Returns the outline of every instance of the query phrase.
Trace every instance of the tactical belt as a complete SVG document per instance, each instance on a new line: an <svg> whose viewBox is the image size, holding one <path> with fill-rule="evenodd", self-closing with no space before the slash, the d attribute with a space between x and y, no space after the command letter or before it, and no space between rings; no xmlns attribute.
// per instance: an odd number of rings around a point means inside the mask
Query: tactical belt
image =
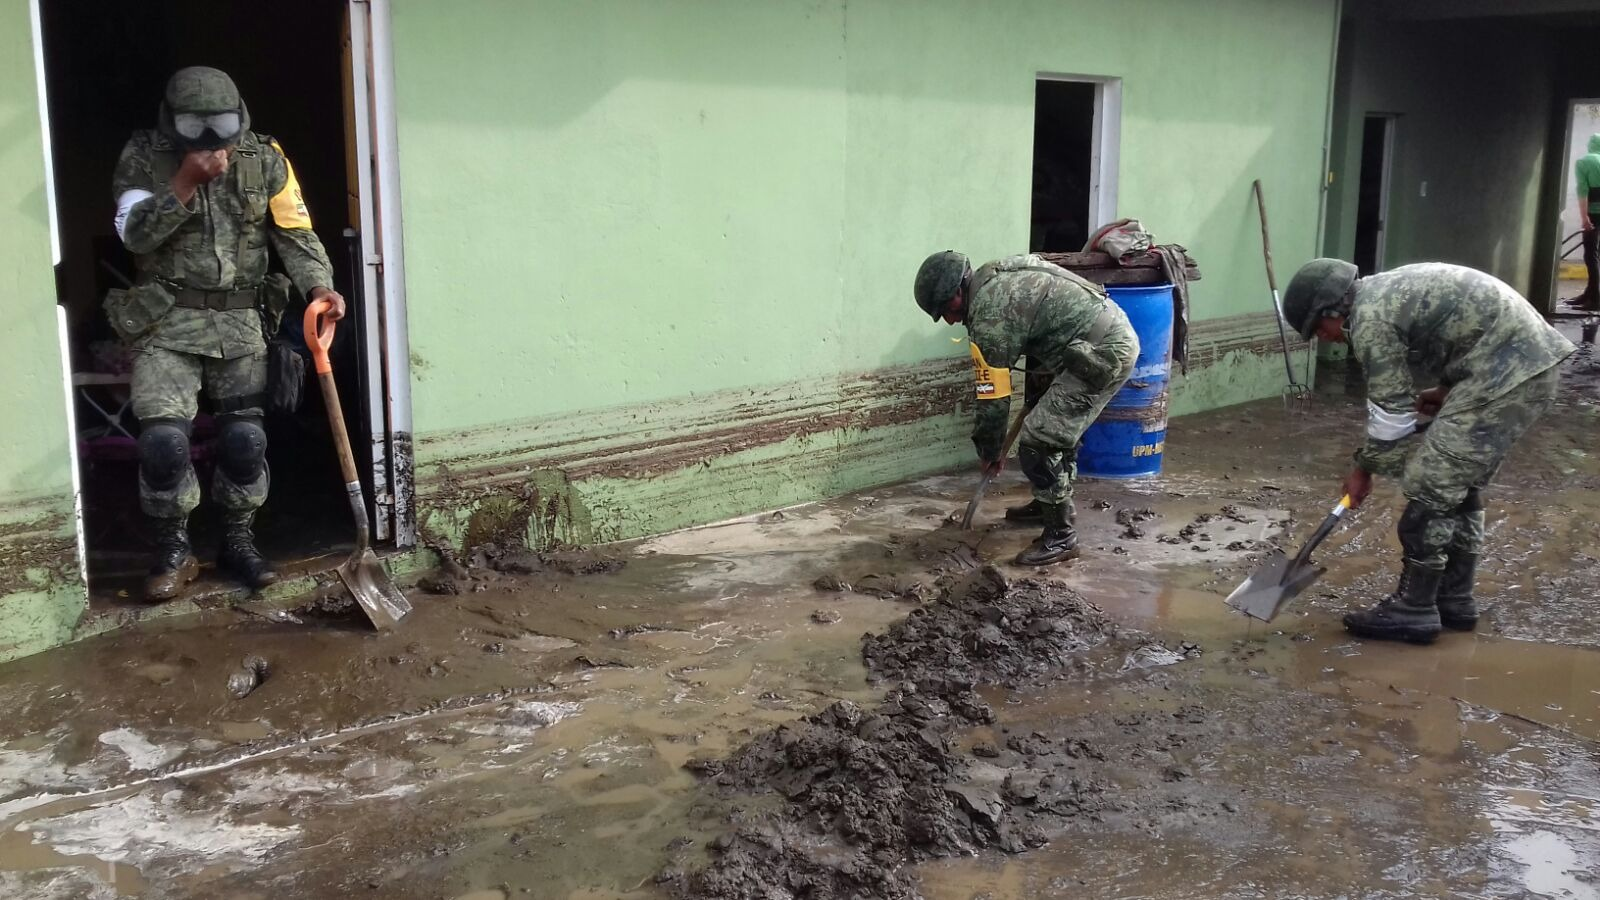
<svg viewBox="0 0 1600 900"><path fill-rule="evenodd" d="M184 287L173 288L176 306L191 309L207 309L215 311L249 309L255 309L259 303L259 289L254 287L240 290L227 290L207 291Z"/></svg>
<svg viewBox="0 0 1600 900"><path fill-rule="evenodd" d="M267 395L264 391L250 394L238 395L213 400L211 404L213 413L218 416L229 416L238 414L241 410L250 409L264 409L267 404ZM258 412L252 416L259 416Z"/></svg>

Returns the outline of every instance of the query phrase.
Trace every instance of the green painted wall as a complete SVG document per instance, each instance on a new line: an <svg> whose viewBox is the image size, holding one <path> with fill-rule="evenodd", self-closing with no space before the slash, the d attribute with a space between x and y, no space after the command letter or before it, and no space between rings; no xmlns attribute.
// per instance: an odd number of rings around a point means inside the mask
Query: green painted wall
<svg viewBox="0 0 1600 900"><path fill-rule="evenodd" d="M958 355L957 330L932 327L909 305L909 278L926 252L955 245L982 259L1022 249L1027 241L1034 76L1043 70L1124 78L1121 209L1140 216L1159 237L1189 245L1206 269L1195 312L1202 318L1258 310L1266 302L1249 180L1261 176L1268 187L1280 257L1311 255L1334 11L1327 0L1243 0L1220 4L1045 2L532 3L506 0L449 7L407 2L396 5L398 91L417 425L425 433Z"/></svg>
<svg viewBox="0 0 1600 900"><path fill-rule="evenodd" d="M0 561L0 661L64 641L83 609L83 592L76 575L70 459L56 320L55 292L29 13L27 0L0 0L0 236L0 300L7 312L7 326L0 330Z"/></svg>
<svg viewBox="0 0 1600 900"><path fill-rule="evenodd" d="M838 379L890 367L960 359L962 331L929 324L909 302L910 276L928 251L957 246L981 260L1027 247L1034 87L1038 73L1072 73L1123 79L1120 210L1140 217L1159 239L1187 244L1205 270L1193 296L1195 318L1246 321L1249 339L1211 357L1222 371L1193 374L1198 391L1175 399L1179 409L1220 405L1278 393L1282 361L1262 354L1276 339L1249 182L1265 180L1280 268L1313 255L1335 15L1333 0L986 2L514 2L395 6L397 87L420 492L454 499L450 535L467 528L458 485L467 482L487 498L501 485L542 483L573 510L558 530L587 519L585 494L655 499L684 524L823 491L778 486L797 471L832 467L828 490L965 462L965 423L956 415L914 447L884 447L871 469L846 430L823 447L740 443L741 412L724 399L757 386L816 403L819 415L851 408L856 399L837 390ZM654 438L669 445L703 427L694 406L726 409L731 449L705 448L703 471L760 467L772 482L765 490L671 492L614 471L607 489L574 487L578 458L563 451L635 418L652 422ZM505 447L535 448L520 474L489 462ZM663 521L641 518L631 534Z"/></svg>
<svg viewBox="0 0 1600 900"><path fill-rule="evenodd" d="M1515 20L1405 22L1368 16L1347 19L1342 36L1330 167L1333 174L1324 247L1328 255L1350 259L1354 249L1362 130L1368 113L1396 114L1385 267L1423 261L1452 261L1491 272L1531 297L1547 260L1536 252L1554 87L1553 68L1558 32L1548 26Z"/></svg>
<svg viewBox="0 0 1600 900"><path fill-rule="evenodd" d="M487 0L455 5L399 0L394 23L420 509L429 542L449 547L481 540L598 541L629 537L913 476L969 462L963 332L926 322L909 301L910 276L928 251L958 246L980 259L1022 250L1028 237L1034 80L1042 72L1122 78L1120 209L1196 253L1206 277L1194 290L1196 368L1173 400L1179 412L1277 394L1281 381L1249 181L1266 181L1280 266L1314 250L1328 72L1336 24L1334 0L1134 0L1116 5L1074 0L861 0L560 3ZM0 659L106 626L85 622L72 545L70 484L27 3L0 0L0 286L15 312L0 341L6 403L0 417Z"/></svg>

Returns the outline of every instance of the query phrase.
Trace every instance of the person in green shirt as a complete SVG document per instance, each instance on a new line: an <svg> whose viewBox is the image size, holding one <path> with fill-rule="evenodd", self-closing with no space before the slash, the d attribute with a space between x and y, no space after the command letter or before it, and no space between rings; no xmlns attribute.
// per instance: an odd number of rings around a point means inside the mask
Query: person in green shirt
<svg viewBox="0 0 1600 900"><path fill-rule="evenodd" d="M1587 283L1583 293L1569 302L1573 306L1589 310L1600 310L1600 248L1596 245L1600 234L1595 225L1595 219L1600 216L1600 133L1589 137L1587 154L1576 161L1575 168L1575 183L1582 234L1583 259L1587 272Z"/></svg>

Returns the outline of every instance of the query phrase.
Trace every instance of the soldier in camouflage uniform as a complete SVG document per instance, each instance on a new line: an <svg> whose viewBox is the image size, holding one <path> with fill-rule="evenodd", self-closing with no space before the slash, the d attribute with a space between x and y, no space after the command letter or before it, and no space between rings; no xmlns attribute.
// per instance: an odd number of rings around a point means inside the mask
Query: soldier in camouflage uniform
<svg viewBox="0 0 1600 900"><path fill-rule="evenodd" d="M1357 636L1430 643L1444 627L1472 631L1479 617L1472 586L1485 539L1482 494L1512 446L1556 399L1560 363L1576 349L1509 286L1487 274L1461 266L1438 263L1415 264L1358 280L1356 267L1340 260L1318 259L1301 268L1284 295L1284 318L1304 336L1348 343L1366 375L1368 399L1367 438L1343 487L1356 506L1370 493L1372 475L1398 476L1408 503L1397 526L1405 563L1398 587L1373 608L1346 615L1344 626ZM1437 382L1437 386L1418 391L1414 372Z"/></svg>
<svg viewBox="0 0 1600 900"><path fill-rule="evenodd" d="M190 548L186 519L199 502L199 485L190 461L189 434L204 388L219 424L212 496L223 511L224 533L218 563L255 590L277 578L254 544L252 521L267 495L266 435L262 423L267 370L264 334L278 323L293 294L332 301L331 319L343 316L344 300L333 290L329 258L311 226L292 167L274 139L249 131L249 114L231 78L214 68L187 68L176 73L167 84L157 129L135 133L122 152L113 177L117 232L136 260L137 282L126 291L113 291L106 300L108 319L133 352L132 406L140 422L140 497L157 550L146 585L146 598L155 602L176 596L199 568ZM268 274L269 244L282 260L289 277Z"/></svg>
<svg viewBox="0 0 1600 900"><path fill-rule="evenodd" d="M1053 375L1024 420L1018 450L1019 464L1033 486L1033 501L1007 513L1012 521L1043 521L1043 534L1016 558L1017 564L1041 566L1078 556L1071 491L1081 436L1131 374L1140 344L1125 314L1100 287L1034 255L1018 255L988 263L974 272L966 256L951 250L929 256L917 274L914 293L919 306L934 319L967 326L977 379L977 415L972 439L984 471L997 471L1003 464L1003 445L1010 414L1011 368L1025 355L1029 376Z"/></svg>

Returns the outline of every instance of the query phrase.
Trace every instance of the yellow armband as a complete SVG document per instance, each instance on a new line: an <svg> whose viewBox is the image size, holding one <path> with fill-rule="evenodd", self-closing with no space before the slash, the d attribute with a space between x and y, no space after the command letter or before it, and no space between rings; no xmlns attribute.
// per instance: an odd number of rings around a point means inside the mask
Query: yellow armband
<svg viewBox="0 0 1600 900"><path fill-rule="evenodd" d="M287 177L282 189L270 199L270 209L274 224L281 229L312 229L312 222L293 168L277 142L273 141L272 146L284 159Z"/></svg>
<svg viewBox="0 0 1600 900"><path fill-rule="evenodd" d="M1011 373L1009 368L993 368L988 365L979 347L974 343L969 343L970 351L974 361L976 384L976 392L975 396L977 400L993 400L1009 398L1012 394Z"/></svg>

